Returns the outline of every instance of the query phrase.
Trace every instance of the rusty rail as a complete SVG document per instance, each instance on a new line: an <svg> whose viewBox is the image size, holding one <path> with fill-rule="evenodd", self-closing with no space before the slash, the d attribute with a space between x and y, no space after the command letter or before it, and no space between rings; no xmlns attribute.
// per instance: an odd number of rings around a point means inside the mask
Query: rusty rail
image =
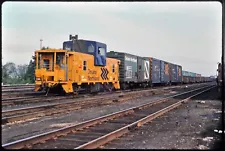
<svg viewBox="0 0 225 151"><path fill-rule="evenodd" d="M49 132L38 135L17 141L2 145L4 148L8 149L12 149L29 148L33 145L41 143L44 143L48 140L56 139L61 136L65 136L71 132L76 133L76 131L83 130L83 129L112 119L120 117L125 115L134 113L138 110L157 104L168 101L170 99L176 96L180 96L184 94L187 94L187 92L181 94L168 97L149 103L135 107L134 107L121 111L97 118L90 120L74 125L63 128ZM200 92L187 98L180 101L152 114L145 117L135 122L110 133L106 135L102 136L87 143L79 146L75 149L84 148L95 148L100 146L98 145L102 145L128 132L132 129L136 127L138 127L169 111L177 107L191 98L213 88L212 86L206 86L208 87L204 87L190 91L188 93L207 88L209 89Z"/></svg>

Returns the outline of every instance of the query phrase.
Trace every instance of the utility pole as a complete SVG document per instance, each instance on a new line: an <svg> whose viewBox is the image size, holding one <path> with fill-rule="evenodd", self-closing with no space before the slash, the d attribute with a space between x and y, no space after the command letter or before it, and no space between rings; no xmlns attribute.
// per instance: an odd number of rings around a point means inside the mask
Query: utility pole
<svg viewBox="0 0 225 151"><path fill-rule="evenodd" d="M44 40L40 39L40 49L42 49L42 41Z"/></svg>

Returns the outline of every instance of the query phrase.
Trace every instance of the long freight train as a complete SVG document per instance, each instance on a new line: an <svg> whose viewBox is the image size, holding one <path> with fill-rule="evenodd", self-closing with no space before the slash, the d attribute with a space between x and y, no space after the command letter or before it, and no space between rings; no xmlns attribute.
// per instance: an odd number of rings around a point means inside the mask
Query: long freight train
<svg viewBox="0 0 225 151"><path fill-rule="evenodd" d="M202 77L201 75L185 71L182 71L182 66L171 63L158 59L150 57L143 57L130 54L123 52L117 52L113 51L107 52L107 45L99 42L87 40L78 40L77 37L72 37L70 34L70 40L63 43L63 49L51 49L35 51L36 60L35 81L35 91L55 89L62 89L65 93L78 92L84 90L89 93L94 92L98 92L106 89L110 91L113 89L124 89L140 87L151 87L155 85L167 85L187 83L208 82L213 80L207 77Z"/></svg>

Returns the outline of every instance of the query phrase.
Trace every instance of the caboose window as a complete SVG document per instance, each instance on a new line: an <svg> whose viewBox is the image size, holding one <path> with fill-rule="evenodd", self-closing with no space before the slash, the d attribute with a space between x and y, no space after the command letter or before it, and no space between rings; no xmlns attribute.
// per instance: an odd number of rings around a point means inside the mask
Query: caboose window
<svg viewBox="0 0 225 151"><path fill-rule="evenodd" d="M49 60L48 59L44 59L43 62L44 62L43 67L47 69L48 71L49 69L49 65L50 67Z"/></svg>
<svg viewBox="0 0 225 151"><path fill-rule="evenodd" d="M56 64L60 65L63 61L63 58L65 54L63 53L57 53L56 56Z"/></svg>
<svg viewBox="0 0 225 151"><path fill-rule="evenodd" d="M101 56L105 56L105 48L99 47L98 48L98 54Z"/></svg>
<svg viewBox="0 0 225 151"><path fill-rule="evenodd" d="M42 55L39 53L38 54L38 69L42 68L41 67L41 63L40 65Z"/></svg>
<svg viewBox="0 0 225 151"><path fill-rule="evenodd" d="M95 52L94 51L94 46L92 45L91 44L88 48L88 52L91 53Z"/></svg>
<svg viewBox="0 0 225 151"><path fill-rule="evenodd" d="M115 70L115 65L113 63L112 67L112 71L114 74Z"/></svg>
<svg viewBox="0 0 225 151"><path fill-rule="evenodd" d="M83 70L86 71L87 66L86 61L83 61Z"/></svg>

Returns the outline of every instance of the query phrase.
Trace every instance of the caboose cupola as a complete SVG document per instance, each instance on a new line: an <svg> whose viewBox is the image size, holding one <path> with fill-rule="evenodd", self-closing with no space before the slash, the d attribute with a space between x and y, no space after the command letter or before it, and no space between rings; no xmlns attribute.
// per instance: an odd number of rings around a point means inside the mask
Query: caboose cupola
<svg viewBox="0 0 225 151"><path fill-rule="evenodd" d="M63 44L63 49L66 50L78 52L89 54L94 56L94 65L97 66L106 66L106 61L107 45L103 43L95 41L88 40L78 39L78 35L72 36L73 35L69 35L69 41L64 41Z"/></svg>

